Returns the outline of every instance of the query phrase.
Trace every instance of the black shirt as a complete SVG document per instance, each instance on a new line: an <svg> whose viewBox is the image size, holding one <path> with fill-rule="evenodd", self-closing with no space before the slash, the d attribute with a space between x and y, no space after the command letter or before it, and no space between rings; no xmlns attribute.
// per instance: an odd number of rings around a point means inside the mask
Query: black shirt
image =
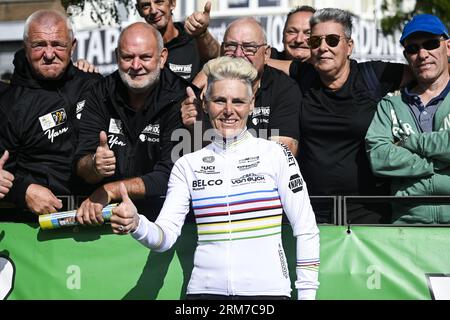
<svg viewBox="0 0 450 320"><path fill-rule="evenodd" d="M297 84L289 77L282 72L276 69L266 65L263 72L260 86L256 93L254 110L249 116L247 124L248 128L253 135L252 128L258 132L257 136L263 138L267 138L273 135L292 137L298 141L299 113L301 94ZM262 129L271 130L266 137ZM279 135L272 131L273 130L279 130Z"/></svg>
<svg viewBox="0 0 450 320"><path fill-rule="evenodd" d="M169 177L173 162L171 156L171 150L178 141L172 141L171 136L174 130L182 127L180 112L180 105L189 83L176 75L165 67L161 72L160 80L148 100L147 104L142 111L135 112L127 105L125 88L117 71L107 77L100 83L93 88L91 96L87 99L80 123L79 143L75 157L76 162L85 155L95 153L99 140L99 134L103 129L107 134L109 148L114 152L116 159L116 168L114 176L103 179L101 184L133 177L141 177L145 185L146 191L146 198L163 196L166 192Z"/></svg>
<svg viewBox="0 0 450 320"><path fill-rule="evenodd" d="M0 82L0 97L4 91L5 92L8 88L9 86L5 81L4 83L1 79Z"/></svg>
<svg viewBox="0 0 450 320"><path fill-rule="evenodd" d="M286 51L284 50L280 52L275 48L271 47L271 53L270 57L271 59L284 60L293 60L286 56Z"/></svg>
<svg viewBox="0 0 450 320"><path fill-rule="evenodd" d="M168 58L166 64L173 72L187 80L190 81L200 72L203 65L201 61L197 45L196 39L185 32L184 28L184 24L180 22L173 23L179 34L179 35L164 45L168 50Z"/></svg>
<svg viewBox="0 0 450 320"><path fill-rule="evenodd" d="M299 152L298 158L303 176L308 185L308 190L311 195L366 195L376 193L375 188L376 182L371 170L366 156L364 139L368 128L374 115L379 98L369 91L369 86L361 71L361 64L352 60L350 66L351 70L347 81L338 91L332 91L323 85L317 73L311 64L305 63L293 62L291 66L291 76L295 78L299 84L303 95L300 111L300 129ZM379 81L379 85L382 95L399 88L404 70L403 64L376 61L370 63Z"/></svg>

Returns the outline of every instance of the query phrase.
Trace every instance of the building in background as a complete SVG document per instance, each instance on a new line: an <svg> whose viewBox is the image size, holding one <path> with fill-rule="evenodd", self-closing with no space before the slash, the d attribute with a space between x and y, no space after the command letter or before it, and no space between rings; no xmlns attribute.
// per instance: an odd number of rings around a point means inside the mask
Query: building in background
<svg viewBox="0 0 450 320"><path fill-rule="evenodd" d="M379 21L382 15L381 10L381 0L223 0L211 0L213 4L211 14L211 30L215 37L220 41L228 24L237 17L252 16L258 19L265 29L269 44L278 49L282 49L282 31L287 14L292 8L302 5L309 5L316 8L337 7L351 11L355 16L355 23L353 37L355 44L354 58L360 61L369 60L403 61L402 49L398 43L400 34L384 36L380 30ZM129 12L123 6L119 6L119 16L122 21L120 25L106 26L100 26L91 19L90 14L92 7L88 4L82 13L74 8L68 9L71 14L78 43L74 58L84 58L99 66L102 73L111 73L115 68L114 51L121 28L141 19L134 9ZM59 0L47 1L23 0L1 0L0 5L0 75L12 71L12 61L14 52L21 46L23 27L25 18L37 9L48 8L63 10ZM207 0L179 0L174 14L175 21L182 20L196 10L202 10ZM415 0L404 0L405 5L414 6ZM98 0L104 3L107 0Z"/></svg>

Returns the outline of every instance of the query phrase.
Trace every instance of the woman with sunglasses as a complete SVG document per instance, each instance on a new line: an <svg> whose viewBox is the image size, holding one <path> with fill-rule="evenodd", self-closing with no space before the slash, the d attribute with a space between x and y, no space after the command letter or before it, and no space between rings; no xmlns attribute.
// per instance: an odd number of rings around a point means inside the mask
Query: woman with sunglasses
<svg viewBox="0 0 450 320"><path fill-rule="evenodd" d="M191 204L197 224L198 238L194 259L194 266L187 290L187 299L290 299L291 285L287 263L281 239L282 215L285 211L297 241L297 279L298 299L314 299L318 285L319 247L319 232L309 200L308 193L295 158L286 146L275 142L253 137L246 128L247 119L254 106L253 82L257 76L257 70L243 58L221 57L210 61L202 68L208 78L203 107L208 114L213 128L211 133L212 143L198 151L184 156L176 162L171 173L167 195L162 210L154 224L142 215L138 215L135 207L128 198L124 186L121 192L124 200L113 214L111 220L113 231L118 234L131 233L134 238L146 246L158 252L169 250L179 236Z"/></svg>
<svg viewBox="0 0 450 320"><path fill-rule="evenodd" d="M289 65L289 74L297 81L303 94L302 105L300 111L300 136L298 158L301 169L311 195L316 196L354 196L375 195L389 192L372 174L365 152L364 137L376 110L377 103L389 92L397 90L412 77L405 64L389 63L378 61L359 63L350 58L354 47L352 37L352 17L350 13L341 9L327 8L316 11L310 20L311 35L308 41L311 52L309 63L293 62ZM379 210L378 205L349 203L347 207L347 223L376 223L388 221L389 217L382 216L389 208ZM318 223L331 223L332 211L331 205L313 205ZM288 71L286 63L283 71Z"/></svg>

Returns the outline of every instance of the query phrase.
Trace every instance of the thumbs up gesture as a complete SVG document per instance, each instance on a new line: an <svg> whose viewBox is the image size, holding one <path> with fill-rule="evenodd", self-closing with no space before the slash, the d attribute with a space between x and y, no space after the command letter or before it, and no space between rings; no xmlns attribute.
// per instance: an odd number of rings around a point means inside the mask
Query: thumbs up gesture
<svg viewBox="0 0 450 320"><path fill-rule="evenodd" d="M113 151L109 148L107 140L107 136L105 132L101 130L99 137L99 145L96 150L95 154L92 160L93 169L98 176L104 177L108 177L114 175L115 170L116 166L116 159Z"/></svg>
<svg viewBox="0 0 450 320"><path fill-rule="evenodd" d="M198 101L194 92L191 87L187 87L186 90L187 97L182 101L181 106L181 114L183 125L187 128L191 128L194 124L197 119L201 120L200 118L201 114L198 110Z"/></svg>
<svg viewBox="0 0 450 320"><path fill-rule="evenodd" d="M187 33L195 37L205 34L209 25L210 17L211 6L211 2L207 1L204 7L203 12L194 12L193 14L186 18L185 25L185 29Z"/></svg>
<svg viewBox="0 0 450 320"><path fill-rule="evenodd" d="M14 177L11 173L6 170L3 169L4 166L9 157L9 153L6 149L5 151L0 159L0 199L4 198L5 196L9 191L13 184L14 178Z"/></svg>
<svg viewBox="0 0 450 320"><path fill-rule="evenodd" d="M133 232L137 229L139 222L139 216L137 210L135 206L129 197L127 190L123 182L120 182L119 186L119 190L121 195L122 201L118 207L112 209L111 224L112 229L114 233L119 234L125 234Z"/></svg>

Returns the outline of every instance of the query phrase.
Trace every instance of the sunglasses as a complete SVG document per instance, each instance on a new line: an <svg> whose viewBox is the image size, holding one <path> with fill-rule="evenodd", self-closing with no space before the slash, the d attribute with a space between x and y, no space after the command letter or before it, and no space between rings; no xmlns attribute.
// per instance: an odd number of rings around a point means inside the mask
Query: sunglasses
<svg viewBox="0 0 450 320"><path fill-rule="evenodd" d="M420 44L415 43L409 44L404 47L404 50L406 54L417 54L420 50L422 48L426 50L432 50L436 49L440 46L440 42L446 39L441 38L435 39L437 38L433 39L430 39L425 41Z"/></svg>
<svg viewBox="0 0 450 320"><path fill-rule="evenodd" d="M315 49L319 47L322 43L322 39L325 39L326 44L330 47L336 47L339 43L341 38L347 39L346 38L348 37L338 35L336 34L327 34L329 35L315 36L310 36L308 40L307 41L308 44L311 49Z"/></svg>

